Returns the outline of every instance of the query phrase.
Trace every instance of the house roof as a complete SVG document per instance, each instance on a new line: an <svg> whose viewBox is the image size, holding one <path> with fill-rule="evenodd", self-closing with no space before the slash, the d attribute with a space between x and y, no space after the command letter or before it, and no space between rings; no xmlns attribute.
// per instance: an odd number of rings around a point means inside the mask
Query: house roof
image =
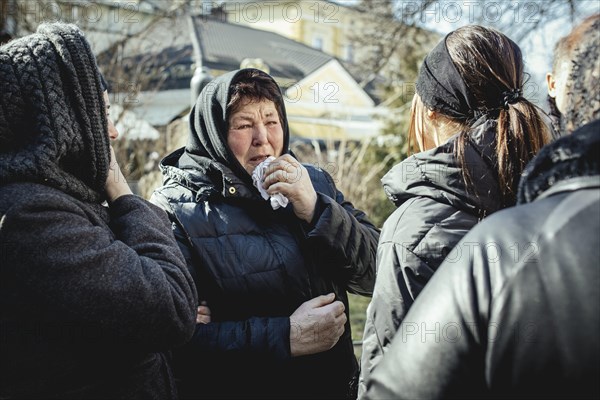
<svg viewBox="0 0 600 400"><path fill-rule="evenodd" d="M209 70L228 71L239 69L243 59L262 59L268 66L271 74L281 86L287 87L301 80L333 59L334 57L318 50L275 33L221 21L212 17L199 15L191 17L181 16L174 20L164 19L157 22L143 35L127 40L123 53L127 56L121 60L120 67L126 73L136 77L136 83L141 84L141 90L150 90L156 88L167 90L189 88L195 67L201 66ZM100 64L108 63L116 50L112 49L99 55ZM138 79L145 76L149 79Z"/></svg>
<svg viewBox="0 0 600 400"><path fill-rule="evenodd" d="M284 90L301 82L328 65L335 64L347 71L336 58L323 52L275 33L226 22L213 17L183 15L178 17L159 19L140 35L134 35L127 40L122 48L114 48L97 58L106 65L112 59L119 59L115 71L124 75L108 76L110 83L134 83L135 87L115 85L110 91L125 92L127 100L135 100L134 109L154 125L164 125L174 116L190 106L191 99L197 95L191 87L195 70L200 66L204 74L202 81L204 82L224 72L239 69L243 59L261 59L269 68L269 72ZM181 92L190 91L191 96ZM140 89L139 94L131 89Z"/></svg>
<svg viewBox="0 0 600 400"><path fill-rule="evenodd" d="M270 74L276 78L282 78L296 82L302 79L332 59L333 57L323 52L275 33L229 23L205 16L193 16L191 20L193 39L197 41L197 48L200 53L202 65L211 69L224 70L231 70L238 69L243 59L250 58L260 58L267 64L270 70Z"/></svg>
<svg viewBox="0 0 600 400"><path fill-rule="evenodd" d="M147 25L140 33L135 33L122 38L120 42L116 42L106 50L97 55L97 59L102 71L106 74L112 91L131 91L131 86L139 86L139 90L145 91L152 90L167 90L189 88L191 79L193 75L194 53L189 28L185 18L180 16L171 18L163 17L145 21Z"/></svg>

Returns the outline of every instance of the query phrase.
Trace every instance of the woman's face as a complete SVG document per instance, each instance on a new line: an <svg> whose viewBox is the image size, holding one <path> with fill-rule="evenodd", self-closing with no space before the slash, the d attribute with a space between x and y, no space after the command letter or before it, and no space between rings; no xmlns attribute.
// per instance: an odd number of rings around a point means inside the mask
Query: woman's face
<svg viewBox="0 0 600 400"><path fill-rule="evenodd" d="M270 156L278 157L282 154L284 137L282 125L274 102L267 100L242 102L243 105L231 114L228 121L229 127L227 141L229 147L238 161L250 175L256 166Z"/></svg>
<svg viewBox="0 0 600 400"><path fill-rule="evenodd" d="M423 103L418 94L415 94L411 110L412 112L413 134L416 141L421 152L437 147L446 142L450 137L459 132L465 128L460 123L452 120L433 110L427 108Z"/></svg>
<svg viewBox="0 0 600 400"><path fill-rule="evenodd" d="M119 134L111 118L110 117L110 106L111 108L108 92L104 90L103 94L106 108L106 112L108 125L108 129L109 137L111 140L115 140L118 138Z"/></svg>
<svg viewBox="0 0 600 400"><path fill-rule="evenodd" d="M421 152L436 146L431 143L430 137L429 139L430 132L426 132L430 126L430 114L425 106L422 102L419 95L415 93L413 100L413 105L412 107L414 111L412 118L414 118L414 133L416 141Z"/></svg>

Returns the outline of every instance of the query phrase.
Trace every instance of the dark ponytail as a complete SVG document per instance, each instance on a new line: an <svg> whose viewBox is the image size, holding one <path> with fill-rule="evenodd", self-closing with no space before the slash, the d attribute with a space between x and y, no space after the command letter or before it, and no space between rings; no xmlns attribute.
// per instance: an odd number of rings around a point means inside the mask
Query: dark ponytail
<svg viewBox="0 0 600 400"><path fill-rule="evenodd" d="M535 105L523 98L517 103L509 104L507 109L500 109L498 117L496 144L496 152L498 160L498 178L504 202L507 206L515 204L519 179L526 165L549 140L550 136L544 123L541 118Z"/></svg>
<svg viewBox="0 0 600 400"><path fill-rule="evenodd" d="M515 43L503 34L493 29L473 25L460 28L448 35L446 42L450 56L476 103L477 112L497 118L496 147L496 172L505 207L515 204L518 181L525 166L545 144L549 142L551 135L541 116L538 108L522 96L524 80L524 66L521 51ZM467 185L472 184L465 163L465 149L468 139L468 131L464 131L457 142L455 150L462 167Z"/></svg>

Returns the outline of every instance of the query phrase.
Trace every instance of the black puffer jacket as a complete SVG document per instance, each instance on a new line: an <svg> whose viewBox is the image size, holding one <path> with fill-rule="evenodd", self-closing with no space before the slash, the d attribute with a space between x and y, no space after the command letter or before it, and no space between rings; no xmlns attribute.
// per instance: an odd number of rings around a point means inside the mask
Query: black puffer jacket
<svg viewBox="0 0 600 400"><path fill-rule="evenodd" d="M304 302L314 297L332 292L345 304L348 316L347 290L367 296L372 293L378 231L366 218L364 213L354 208L335 187L332 177L320 169L306 166L318 196L316 216L311 226L297 219L290 206L274 211L253 186L222 163L196 154L187 147L168 156L161 164L166 184L156 191L151 200L167 211L173 223L174 231L197 285L199 299L207 301L212 313L212 323L198 325L192 341L176 355L176 373L182 380L180 393L184 397L344 397L349 391L351 379L356 379L357 363L353 353L349 320L344 334L331 350L316 355L290 358L290 315ZM212 147L225 147L224 140L212 137ZM217 85L227 88L231 73ZM196 135L207 138L207 132L197 132ZM224 118L213 113L214 118Z"/></svg>
<svg viewBox="0 0 600 400"><path fill-rule="evenodd" d="M452 251L457 242L484 216L494 212L501 207L497 180L493 169L495 132L496 126L495 120L481 120L473 127L465 154L467 167L475 188L467 191L459 165L453 151L455 137L441 146L412 156L394 167L382 180L388 196L399 207L385 222L380 239L377 257L377 278L373 298L367 310L361 365L360 394L364 393L364 383L372 370L380 360L413 302L445 257L461 257Z"/></svg>
<svg viewBox="0 0 600 400"><path fill-rule="evenodd" d="M599 398L600 388L597 377L600 372L600 265L600 120L543 148L526 169L520 185L520 206L498 212L471 231L456 247L462 249L462 257L444 262L412 307L384 358L372 375L367 396L372 399L471 397L518 398Z"/></svg>

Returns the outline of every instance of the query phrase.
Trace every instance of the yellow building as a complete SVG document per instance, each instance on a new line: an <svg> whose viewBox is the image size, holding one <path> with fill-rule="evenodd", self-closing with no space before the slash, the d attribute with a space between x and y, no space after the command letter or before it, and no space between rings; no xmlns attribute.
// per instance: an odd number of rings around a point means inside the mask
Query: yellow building
<svg viewBox="0 0 600 400"><path fill-rule="evenodd" d="M350 34L358 29L360 14L352 8L326 1L228 1L224 2L183 0L103 0L80 2L65 0L24 0L17 3L33 21L21 20L23 30L32 29L43 20L61 20L78 24L85 32L99 58L102 70L111 85L112 102L133 112L140 118L157 127L165 126L175 117L186 113L201 84L227 71L250 65L268 69L284 90L291 131L294 136L321 139L361 138L377 135L382 127L376 115L385 111L370 94L363 89L343 63L353 61L354 51L351 46Z"/></svg>
<svg viewBox="0 0 600 400"><path fill-rule="evenodd" d="M295 0L285 0L281 1L246 1L224 2L221 9L226 13L228 22L277 33L288 38L305 44L329 54L341 60L350 62L354 61L355 51L351 39L352 35L360 31L362 14L354 8L328 1L316 0L307 1Z"/></svg>
<svg viewBox="0 0 600 400"><path fill-rule="evenodd" d="M377 135L382 127L382 116L389 112L385 104L380 104L378 88L372 81L375 77L371 75L363 84L370 83L366 89L361 81L364 77L358 77L352 74L361 58L363 49L357 48L354 39L366 25L373 23L373 19L353 7L329 1L319 0L294 0L258 1L243 0L232 2L221 2L220 6L202 10L205 15L209 13L221 21L278 34L332 56L333 60L297 83L299 86L287 90L289 102L290 125L298 135L313 138L348 138L357 139ZM347 68L352 68L350 74Z"/></svg>
<svg viewBox="0 0 600 400"><path fill-rule="evenodd" d="M190 19L193 32L196 74L193 80L196 84L198 92L203 83L221 74L250 64L268 71L277 81L284 90L287 112L291 131L294 136L315 139L360 139L379 134L381 122L375 116L382 111L337 58L321 51L273 32L257 29L246 25L230 23L216 15L211 16L195 16Z"/></svg>

